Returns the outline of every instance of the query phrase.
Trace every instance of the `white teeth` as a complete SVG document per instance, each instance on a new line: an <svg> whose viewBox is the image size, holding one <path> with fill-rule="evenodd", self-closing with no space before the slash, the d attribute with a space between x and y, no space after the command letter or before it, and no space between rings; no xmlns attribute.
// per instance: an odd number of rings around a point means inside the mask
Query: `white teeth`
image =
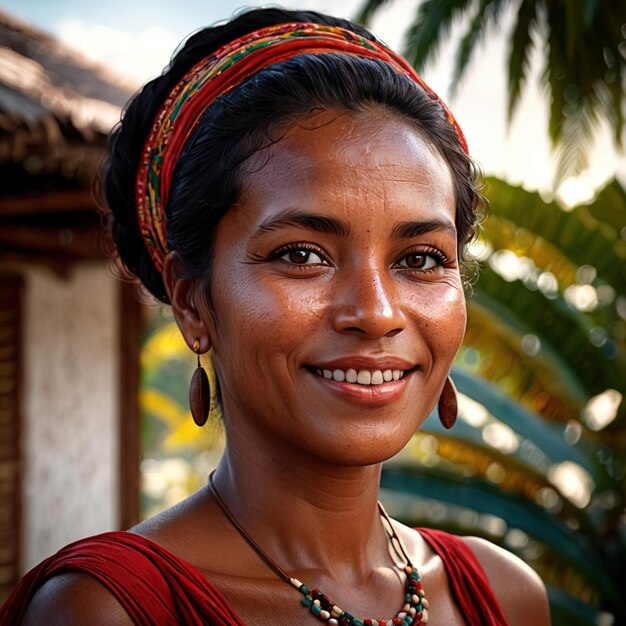
<svg viewBox="0 0 626 626"><path fill-rule="evenodd" d="M358 373L357 378L357 382L358 384L367 385L371 384L372 376L372 375L369 371L365 370L360 370Z"/></svg>
<svg viewBox="0 0 626 626"><path fill-rule="evenodd" d="M335 369L333 372L333 378L335 381L342 382L346 379L346 375L344 371L339 369Z"/></svg>
<svg viewBox="0 0 626 626"><path fill-rule="evenodd" d="M384 382L397 381L403 377L405 372L402 370L391 370L389 369L384 371L378 370L371 371L367 370L356 370L352 368L345 371L340 369L336 369L332 371L327 369L317 369L316 373L324 378L342 382L354 383L362 385L380 385Z"/></svg>
<svg viewBox="0 0 626 626"><path fill-rule="evenodd" d="M376 370L378 371L373 372L371 378L371 384L374 385L379 385L383 383L384 381L383 374L380 370Z"/></svg>

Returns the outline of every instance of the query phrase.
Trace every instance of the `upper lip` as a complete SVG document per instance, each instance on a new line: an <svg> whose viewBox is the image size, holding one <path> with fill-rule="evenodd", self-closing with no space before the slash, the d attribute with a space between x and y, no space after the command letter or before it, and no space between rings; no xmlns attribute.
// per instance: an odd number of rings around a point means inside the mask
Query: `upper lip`
<svg viewBox="0 0 626 626"><path fill-rule="evenodd" d="M414 368L416 364L400 357L392 356L387 356L371 357L359 355L341 357L321 362L317 362L314 366L316 368L330 370L339 369L345 371L349 369L374 371L378 370L382 371L389 370L408 370Z"/></svg>

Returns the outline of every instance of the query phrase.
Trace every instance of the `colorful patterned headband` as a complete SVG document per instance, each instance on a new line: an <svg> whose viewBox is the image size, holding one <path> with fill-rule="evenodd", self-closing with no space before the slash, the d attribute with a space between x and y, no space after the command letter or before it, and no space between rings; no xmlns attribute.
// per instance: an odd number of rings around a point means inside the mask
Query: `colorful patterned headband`
<svg viewBox="0 0 626 626"><path fill-rule="evenodd" d="M136 201L138 220L143 239L157 270L161 272L168 249L166 239L166 208L172 176L176 162L188 138L209 105L219 96L224 94L261 69L301 54L344 53L382 60L391 65L399 72L409 77L439 101L459 137L463 149L467 152L466 140L457 122L441 99L428 87L405 59L384 46L343 28L310 23L287 23L268 27L248 34L229 43L195 65L177 84L161 107L144 148L144 156L138 170L136 182Z"/></svg>

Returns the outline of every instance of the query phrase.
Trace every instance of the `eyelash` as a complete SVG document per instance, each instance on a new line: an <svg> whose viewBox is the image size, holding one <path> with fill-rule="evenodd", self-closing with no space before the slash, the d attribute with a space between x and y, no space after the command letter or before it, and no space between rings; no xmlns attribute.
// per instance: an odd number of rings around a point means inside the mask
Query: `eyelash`
<svg viewBox="0 0 626 626"><path fill-rule="evenodd" d="M271 254L271 260L277 260L291 267L302 269L310 268L312 266L318 266L321 264L313 264L305 263L303 264L293 263L283 260L281 257L292 251L300 250L316 254L323 261L324 265L330 265L323 251L319 247L307 242L295 242L282 246Z"/></svg>
<svg viewBox="0 0 626 626"><path fill-rule="evenodd" d="M274 251L271 255L271 260L277 260L287 265L300 269L304 269L321 265L318 263L313 264L307 263L299 264L286 261L281 258L286 254L292 251L300 250L315 254L320 257L324 265L330 265L324 253L319 247L307 242L296 242L285 245ZM419 272L430 272L434 271L439 267L446 265L449 261L448 257L438 249L433 247L428 247L425 249L420 249L409 252L402 257L400 261L404 260L408 257L413 255L418 256L426 256L435 260L437 267L424 269L406 267L402 268ZM399 264L398 260L394 265Z"/></svg>
<svg viewBox="0 0 626 626"><path fill-rule="evenodd" d="M421 272L431 272L450 263L447 256L437 248L429 247L425 249L420 249L408 252L399 260L404 260L411 256L420 256L429 257L435 260L437 267L429 268L425 269L405 267L405 269Z"/></svg>

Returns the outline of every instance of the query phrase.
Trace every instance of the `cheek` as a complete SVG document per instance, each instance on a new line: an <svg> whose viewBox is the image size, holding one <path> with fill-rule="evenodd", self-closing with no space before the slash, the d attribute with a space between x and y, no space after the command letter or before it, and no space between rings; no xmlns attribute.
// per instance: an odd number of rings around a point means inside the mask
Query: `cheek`
<svg viewBox="0 0 626 626"><path fill-rule="evenodd" d="M229 351L240 350L247 353L249 363L251 354L262 350L265 356L280 352L284 355L297 347L324 317L328 296L325 289L306 280L297 281L273 276L254 280L248 277L242 280L230 280L214 291L213 303L217 322L216 352L221 352L220 345Z"/></svg>
<svg viewBox="0 0 626 626"><path fill-rule="evenodd" d="M411 310L426 340L431 346L436 356L441 355L448 359L453 359L460 346L465 332L467 316L465 299L461 284L459 279L458 283L440 283L426 286L424 290L418 295L413 293Z"/></svg>

